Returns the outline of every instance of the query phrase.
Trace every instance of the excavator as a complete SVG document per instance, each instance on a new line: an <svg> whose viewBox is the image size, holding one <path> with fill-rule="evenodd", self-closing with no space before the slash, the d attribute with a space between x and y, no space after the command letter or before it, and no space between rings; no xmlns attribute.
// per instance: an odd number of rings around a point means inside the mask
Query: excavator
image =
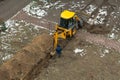
<svg viewBox="0 0 120 80"><path fill-rule="evenodd" d="M65 10L61 12L60 17L60 24L59 25L57 24L56 23L55 30L53 37L54 39L54 51L59 43L59 39L67 39L69 37L70 38L75 35L76 31L80 28L82 28L82 20L77 16L75 12L69 10Z"/></svg>

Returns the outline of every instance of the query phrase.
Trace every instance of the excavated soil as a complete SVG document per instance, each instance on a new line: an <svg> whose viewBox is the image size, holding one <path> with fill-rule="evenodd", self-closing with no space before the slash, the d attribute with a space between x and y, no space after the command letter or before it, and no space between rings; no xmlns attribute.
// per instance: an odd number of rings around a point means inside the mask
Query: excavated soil
<svg viewBox="0 0 120 80"><path fill-rule="evenodd" d="M112 28L102 25L99 24L95 25L90 25L87 23L83 23L85 24L83 28L86 30L88 30L86 31L94 34L106 34L110 33L110 32Z"/></svg>
<svg viewBox="0 0 120 80"><path fill-rule="evenodd" d="M65 3L65 5L62 9L69 9L75 11L82 11L86 12L86 10L88 10L90 5L95 5L97 8L90 14L89 18L94 19L98 16L99 10L104 7L106 11L107 9L107 16L105 16L105 21L104 19L103 24L97 24L89 25L92 23L86 23L86 19L84 20L86 24L84 25L84 29L77 33L72 39L65 42L62 41L61 44L64 48L63 49L61 58L57 58L48 60L49 57L50 59L50 56L40 55L33 55L34 52L36 54L40 52L47 53L42 49L48 49L49 46L44 47L41 43L40 47L36 42L40 42L35 39L35 41L22 49L23 52L19 53L9 61L3 65L0 70L0 75L1 79L3 80L5 79L1 77L5 77L8 80L10 75L11 78L15 79L14 78L19 80L19 78L25 76L24 79L27 80L119 80L120 78L120 50L120 44L119 39L120 37L118 36L117 39L109 39L107 35L111 33L114 28L118 28L119 29L119 19L120 17L118 11L119 13L119 4L120 2L117 0L116 1L112 0L80 0L82 1L77 0L73 1L67 0L59 0L62 2L60 3ZM46 20L49 22L53 22L55 23L59 21L59 17L60 9L61 8L57 9L55 7L51 7L53 8L48 9L47 14L50 14L45 16L40 19L34 18L32 18L23 13L22 16L20 14L17 18L17 15L14 19L20 18L18 20L22 19L28 22L36 24L40 26L41 24L42 23L42 26L46 28L50 28L47 26L48 24L51 28L49 29L54 29L54 26L50 26L51 25L53 25L53 23L43 23L39 20L43 20L43 22ZM76 48L81 50L77 53L74 52ZM18 64L24 63L24 64L21 70L20 68L22 67ZM39 5L44 5L44 1L42 4L41 0L40 0ZM119 30L115 33L118 35L120 34ZM40 56L44 56L44 59L40 60L42 58ZM8 74L9 76L5 75L2 73L4 73ZM80 4L84 6L80 6L77 4ZM13 68L15 71L11 72ZM57 1L52 1L52 3L56 2ZM17 57L21 57L19 58L17 60ZM32 65L31 63L36 63ZM31 57L32 58L34 59L32 61ZM21 73L23 70L23 74ZM83 16L85 15L80 14ZM13 67L14 65L15 69ZM95 33L97 34L92 34ZM20 62L15 62L18 61ZM6 65L5 67L3 66ZM41 72L40 74L38 73Z"/></svg>
<svg viewBox="0 0 120 80"><path fill-rule="evenodd" d="M107 54L106 52L104 57L103 58L101 53L104 53L101 51L107 50L105 49L109 50L108 49L104 47L99 45L95 45L91 44L79 39L74 39L64 48L63 53L61 58L57 58L54 60L50 60L50 63L48 67L44 69L42 73L36 78L33 80L74 80L72 79L77 80L119 80L120 70L120 62L119 64L120 57L119 53L114 51L114 50L109 49L110 52ZM74 54L74 50L77 46L78 47L82 49L84 49L83 53ZM80 55L83 54L83 56Z"/></svg>
<svg viewBox="0 0 120 80"><path fill-rule="evenodd" d="M39 36L38 36L34 39L33 40L33 41L24 47L23 48L23 49L16 53L16 55L8 61L3 64L0 68L0 80L33 80L33 79L35 76L36 73L37 75L44 66L45 68L45 65L49 64L47 63L50 57L49 53L50 53L53 48L52 44L53 44L52 36L51 36L47 34L43 34ZM47 41L47 45L46 43Z"/></svg>
<svg viewBox="0 0 120 80"><path fill-rule="evenodd" d="M119 4L120 2L117 0L116 1L112 0L85 0L85 5L86 5L82 10L85 11L89 6L89 5L93 4L97 6L96 10L93 12L92 13L90 17L94 19L93 15L96 17L98 13L99 9L100 9L103 7L107 6L107 16L105 17L104 24L91 25L85 24L86 26L83 27L85 30L84 29L82 34L82 32L77 33L76 37L73 38L63 50L62 54L63 53L61 58L51 59L50 62L49 66L43 70L41 74L33 80L118 80L120 79L119 74L120 76L120 54L119 50L120 46L119 45L120 43L117 41L119 38L112 40L105 36L110 33L115 26L115 29L119 27ZM45 18L52 21L56 21L60 18L53 18L49 16L45 17L43 18ZM73 51L77 48L82 49L83 51L76 53ZM59 14L54 15L57 12L53 11L50 11L48 12L53 14L53 15L57 17ZM62 8L64 9L68 9L71 7L66 6ZM75 9L81 10L79 8L79 7L77 7L71 10L75 11ZM61 1L63 2L68 2L68 4L72 4L68 1ZM83 35L84 32L87 32L86 31L91 33L86 33ZM118 31L119 32L115 31L118 35L120 32ZM77 3L78 1L79 0L74 1ZM116 16L117 16L117 18L113 18ZM115 14L114 16L112 15ZM93 34L96 33L95 35ZM118 15L117 13L118 11Z"/></svg>

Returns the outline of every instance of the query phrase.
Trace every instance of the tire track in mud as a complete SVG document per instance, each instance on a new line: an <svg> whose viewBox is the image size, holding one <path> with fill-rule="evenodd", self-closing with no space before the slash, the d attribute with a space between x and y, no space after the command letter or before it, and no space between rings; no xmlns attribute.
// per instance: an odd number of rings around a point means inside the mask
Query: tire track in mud
<svg viewBox="0 0 120 80"><path fill-rule="evenodd" d="M107 11L107 16L105 16L105 21L106 19L105 23L106 25L108 21L112 12L115 10L116 6L111 4L107 1L106 4L108 6Z"/></svg>
<svg viewBox="0 0 120 80"><path fill-rule="evenodd" d="M95 18L96 17L100 8L102 8L103 4L104 6L108 0L103 0L103 2L91 13L91 17L93 14Z"/></svg>
<svg viewBox="0 0 120 80"><path fill-rule="evenodd" d="M106 10L107 12L107 16L106 14L104 24L107 24L108 20L110 17L111 12L113 12L114 11L116 6L109 3L108 0L104 0L100 3L102 4L99 4L95 10L90 14L83 13L83 17L84 15L88 16L85 18L88 18L84 21L87 22L86 20L91 19L89 18L94 19L98 16L99 10L106 6L107 6ZM86 11L90 4L91 5L96 5L96 3L97 5L96 0L93 0L87 4L84 8L80 10L80 12L79 11L77 15L79 15L79 17L81 13L79 13L81 12L85 12L85 9Z"/></svg>
<svg viewBox="0 0 120 80"><path fill-rule="evenodd" d="M83 11L91 4L96 0L92 0L82 9L80 10Z"/></svg>
<svg viewBox="0 0 120 80"><path fill-rule="evenodd" d="M22 9L17 15L11 18L11 20L22 20L26 22L34 24L39 26L42 27L44 26L44 29L53 30L55 25L53 25L57 23L55 22L49 21L45 19L40 18L42 19L40 19L35 17L29 16L26 12L25 13Z"/></svg>
<svg viewBox="0 0 120 80"><path fill-rule="evenodd" d="M111 12L115 11L114 10L114 6L115 8L116 6L109 3L108 0L103 0L103 1L91 14L91 18L95 19L97 16L99 12L99 8L100 10L103 6L107 6L107 10L106 8L107 12L107 16L105 16L105 23L104 23L105 25L108 21L109 16L110 17ZM94 18L92 17L94 14Z"/></svg>

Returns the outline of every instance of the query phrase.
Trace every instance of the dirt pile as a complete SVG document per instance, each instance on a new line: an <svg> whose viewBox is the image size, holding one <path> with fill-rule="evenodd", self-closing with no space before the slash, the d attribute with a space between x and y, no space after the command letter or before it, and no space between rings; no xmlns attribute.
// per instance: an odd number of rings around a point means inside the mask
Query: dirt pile
<svg viewBox="0 0 120 80"><path fill-rule="evenodd" d="M96 34L90 34L89 32L79 31L78 32L75 36L75 37L84 41L86 41L93 44L97 45L101 45L107 47L105 48L113 49L119 52L120 52L120 42L118 41L107 38L102 35Z"/></svg>
<svg viewBox="0 0 120 80"><path fill-rule="evenodd" d="M39 36L34 39L31 43L26 46L21 50L11 59L5 63L0 67L0 80L32 80L32 77L38 73L40 73L37 71L40 71L43 66L44 68L47 63L47 61L49 57L48 57L50 52L53 48L53 41L52 36L51 36L47 34L43 34Z"/></svg>
<svg viewBox="0 0 120 80"><path fill-rule="evenodd" d="M84 23L84 27L82 27L88 31L88 32L98 34L106 34L110 32L112 28L108 26L98 24L96 25L91 25L87 23Z"/></svg>

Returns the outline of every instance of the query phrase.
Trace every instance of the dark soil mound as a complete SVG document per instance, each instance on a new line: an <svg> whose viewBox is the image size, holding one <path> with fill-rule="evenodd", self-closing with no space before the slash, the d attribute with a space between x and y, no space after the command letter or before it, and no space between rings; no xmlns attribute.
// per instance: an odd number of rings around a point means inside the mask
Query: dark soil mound
<svg viewBox="0 0 120 80"><path fill-rule="evenodd" d="M51 36L47 34L43 34L37 37L29 44L21 50L11 59L2 65L0 69L0 80L22 80L20 79L25 80L32 80L32 76L37 75L35 74L39 72L42 67L43 65L43 68L46 63L48 59L47 58L47 57L52 49L53 49L53 41L52 36ZM38 70L39 71L34 71L34 70Z"/></svg>

